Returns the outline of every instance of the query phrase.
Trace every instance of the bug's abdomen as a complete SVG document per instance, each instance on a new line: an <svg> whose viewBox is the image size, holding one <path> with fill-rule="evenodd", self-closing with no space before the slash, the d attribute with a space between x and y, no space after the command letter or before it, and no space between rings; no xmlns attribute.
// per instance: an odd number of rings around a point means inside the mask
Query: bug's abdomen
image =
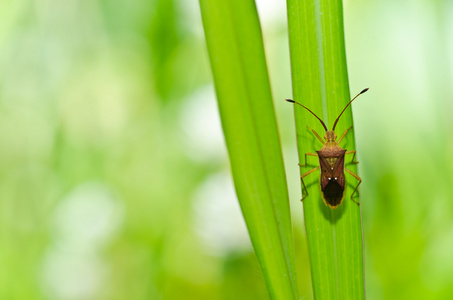
<svg viewBox="0 0 453 300"><path fill-rule="evenodd" d="M344 191L343 189L337 181L330 181L325 187L323 191L323 199L326 205L330 206L331 208L335 208L341 204L344 198Z"/></svg>

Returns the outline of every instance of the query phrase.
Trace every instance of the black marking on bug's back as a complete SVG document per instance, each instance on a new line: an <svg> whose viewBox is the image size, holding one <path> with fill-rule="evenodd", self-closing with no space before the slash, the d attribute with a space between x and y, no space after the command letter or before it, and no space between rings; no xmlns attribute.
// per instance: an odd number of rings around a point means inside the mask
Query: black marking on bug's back
<svg viewBox="0 0 453 300"><path fill-rule="evenodd" d="M324 199L327 204L331 206L335 207L341 204L343 199L343 192L344 192L342 188L337 181L332 180L328 183L323 191Z"/></svg>

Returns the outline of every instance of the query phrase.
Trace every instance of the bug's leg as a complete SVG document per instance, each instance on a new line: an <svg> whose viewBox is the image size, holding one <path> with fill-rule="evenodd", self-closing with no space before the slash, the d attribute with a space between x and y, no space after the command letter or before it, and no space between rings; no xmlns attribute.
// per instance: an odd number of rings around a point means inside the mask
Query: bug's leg
<svg viewBox="0 0 453 300"><path fill-rule="evenodd" d="M306 167L307 165L307 156L318 156L318 154L316 153L305 153L305 164L303 165L299 164L300 167Z"/></svg>
<svg viewBox="0 0 453 300"><path fill-rule="evenodd" d="M308 126L306 127L313 132L313 133L322 144L324 145L325 142L316 131Z"/></svg>
<svg viewBox="0 0 453 300"><path fill-rule="evenodd" d="M303 178L319 169L319 167L320 166L316 167L308 171L301 176L301 180L303 187L302 193L302 197L301 201L302 201L308 196L308 192L304 182ZM305 197L303 194L303 190L305 190Z"/></svg>
<svg viewBox="0 0 453 300"><path fill-rule="evenodd" d="M358 161L354 161L354 159L356 156L356 151L354 150L349 150L351 151L347 151L345 154L345 155L352 154L353 154L353 156L350 163L354 164L358 164Z"/></svg>
<svg viewBox="0 0 453 300"><path fill-rule="evenodd" d="M351 195L351 200L355 202L356 204L360 205L360 203L354 200L353 197L353 196L357 190L362 181L362 179L357 175L348 169L346 167L345 170L346 171L350 174L359 181L358 182L358 183L353 192Z"/></svg>
<svg viewBox="0 0 453 300"><path fill-rule="evenodd" d="M345 131L341 136L338 141L338 144L340 144L340 143L347 133L352 127L352 126L347 129Z"/></svg>

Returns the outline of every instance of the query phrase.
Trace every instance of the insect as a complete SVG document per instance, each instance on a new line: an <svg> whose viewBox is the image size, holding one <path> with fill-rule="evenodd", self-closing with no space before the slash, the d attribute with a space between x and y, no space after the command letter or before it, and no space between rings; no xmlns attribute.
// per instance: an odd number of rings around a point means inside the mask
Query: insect
<svg viewBox="0 0 453 300"><path fill-rule="evenodd" d="M338 146L347 133L352 127L348 128L336 142L337 136L334 131L337 124L341 116L348 106L360 95L368 91L368 87L354 97L350 101L339 115L335 121L331 131L318 116L305 106L291 99L286 99L286 101L296 104L306 109L318 119L324 128L326 133L324 137L325 142L315 130L307 126L313 133L316 137L323 145L321 149L315 153L305 153L305 164L300 166L307 167L307 156L318 156L320 165L308 171L301 176L301 181L306 194L302 196L302 201L308 196L308 192L304 182L303 178L321 168L320 183L323 202L332 209L336 208L343 203L345 192L345 171L352 175L358 182L351 196L351 200L359 205L359 202L355 201L353 197L362 181L360 177L345 167L345 155L354 154L350 163L358 164L354 160L356 153L355 149L348 151Z"/></svg>

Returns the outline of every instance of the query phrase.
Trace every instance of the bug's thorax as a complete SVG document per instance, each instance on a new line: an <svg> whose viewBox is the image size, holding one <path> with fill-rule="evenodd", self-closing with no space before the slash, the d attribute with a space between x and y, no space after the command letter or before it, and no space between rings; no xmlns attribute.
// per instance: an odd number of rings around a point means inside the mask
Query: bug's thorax
<svg viewBox="0 0 453 300"><path fill-rule="evenodd" d="M332 170L335 165L337 161L340 154L345 152L345 150L339 146L339 145L336 141L337 136L336 135L333 131L327 131L325 137L324 137L326 141L322 148L318 151L317 152L318 154L323 156L329 164Z"/></svg>

